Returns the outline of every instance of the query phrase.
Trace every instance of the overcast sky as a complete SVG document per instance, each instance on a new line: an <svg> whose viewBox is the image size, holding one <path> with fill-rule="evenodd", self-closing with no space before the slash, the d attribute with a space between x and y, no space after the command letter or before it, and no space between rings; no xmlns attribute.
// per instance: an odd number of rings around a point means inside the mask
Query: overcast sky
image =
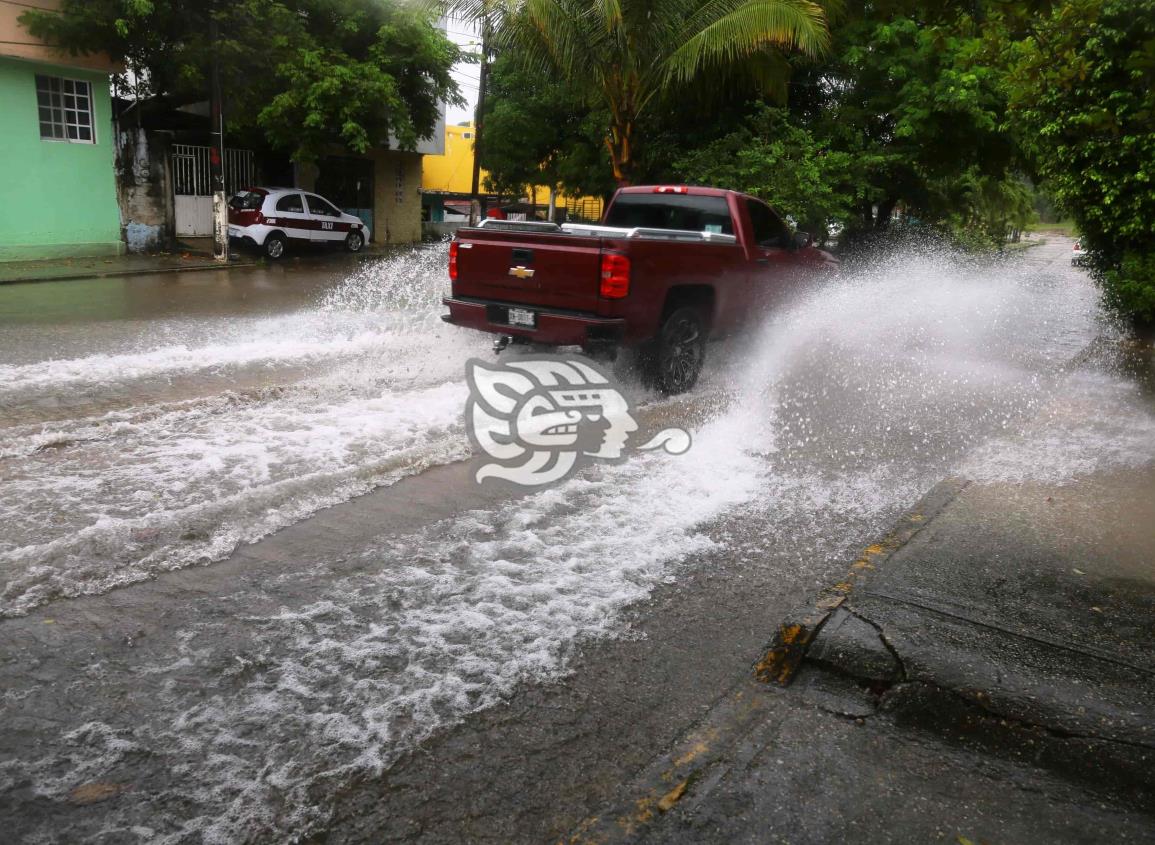
<svg viewBox="0 0 1155 845"><path fill-rule="evenodd" d="M473 120L478 91L478 82L480 66L476 64L457 64L451 72L468 104L466 108L448 106L446 112L446 123L450 125ZM450 39L468 50L477 51L480 47L480 39L472 24L449 19L446 26L446 32Z"/></svg>

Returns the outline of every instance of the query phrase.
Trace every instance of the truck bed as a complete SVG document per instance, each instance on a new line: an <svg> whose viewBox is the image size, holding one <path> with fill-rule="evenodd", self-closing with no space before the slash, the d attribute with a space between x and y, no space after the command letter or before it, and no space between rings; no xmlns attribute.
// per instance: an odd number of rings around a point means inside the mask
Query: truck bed
<svg viewBox="0 0 1155 845"><path fill-rule="evenodd" d="M457 255L458 281L454 292L457 297L499 300L503 302L598 314L603 312L599 291L602 253L622 250L623 242L630 243L632 255L638 252L639 242L650 241L733 245L737 241L733 236L698 232L638 228L628 229L593 225L487 220L477 227L459 229Z"/></svg>

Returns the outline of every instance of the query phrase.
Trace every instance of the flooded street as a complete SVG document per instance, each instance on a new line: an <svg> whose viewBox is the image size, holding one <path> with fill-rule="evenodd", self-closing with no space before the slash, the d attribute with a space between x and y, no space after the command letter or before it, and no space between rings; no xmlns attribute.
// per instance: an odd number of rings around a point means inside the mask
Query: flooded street
<svg viewBox="0 0 1155 845"><path fill-rule="evenodd" d="M6 579L0 615L21 612L55 598L97 592L163 571L219 559L239 545L420 467L460 458L461 360L486 348L483 341L449 332L437 317L444 261L427 254L415 268L409 255L353 274L273 268L252 273L205 274L175 282L154 279L102 280L65 287L81 300L73 307L60 303L61 285L18 286L3 291L4 360L0 364L0 418L5 421L0 517L9 525L0 546ZM36 292L51 300L37 308Z"/></svg>
<svg viewBox="0 0 1155 845"><path fill-rule="evenodd" d="M942 255L905 256L846 273L772 316L754 335L711 344L702 381L690 396L665 400L642 389L626 356L616 367L647 425L688 427L694 444L686 455L639 454L622 464L594 466L556 487L526 494L474 485L463 419L466 359L491 356L491 339L441 323L447 247L437 245L361 263L0 287L0 679L5 733L0 742L0 818L26 842L207 842L340 840L335 820L397 766L418 766L453 729L565 680L587 645L660 641L694 613L742 630L734 655L769 631L769 608L813 591L844 567L845 557L943 478L1061 482L1108 468L1142 466L1155 459L1155 416L1149 391L1095 356L1096 345L1117 340L1086 274L1069 266L1070 242L1060 239L995 262L970 263ZM710 686L711 634L681 624L688 661L648 685ZM377 830L408 812L385 799ZM679 590L694 612L661 610Z"/></svg>

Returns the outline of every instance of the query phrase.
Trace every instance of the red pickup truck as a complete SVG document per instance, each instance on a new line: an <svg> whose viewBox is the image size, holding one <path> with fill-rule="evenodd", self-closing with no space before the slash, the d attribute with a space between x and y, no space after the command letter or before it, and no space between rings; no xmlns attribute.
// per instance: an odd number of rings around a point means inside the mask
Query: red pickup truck
<svg viewBox="0 0 1155 845"><path fill-rule="evenodd" d="M581 346L590 352L623 346L640 348L649 378L663 393L680 393L694 386L704 358L706 337L731 333L777 302L799 281L837 265L833 256L812 246L808 235L792 233L779 216L762 201L736 192L707 187L653 186L620 188L607 207L601 226L487 219L477 227L459 229L448 251L452 294L443 300L450 312L442 318L450 323L500 335L495 345L499 350L512 341Z"/></svg>

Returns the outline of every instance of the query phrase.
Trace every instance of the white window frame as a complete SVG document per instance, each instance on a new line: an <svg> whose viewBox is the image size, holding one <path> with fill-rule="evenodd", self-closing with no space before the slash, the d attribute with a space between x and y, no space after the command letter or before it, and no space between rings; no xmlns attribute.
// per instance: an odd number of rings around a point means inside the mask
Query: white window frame
<svg viewBox="0 0 1155 845"><path fill-rule="evenodd" d="M89 81L45 74L36 74L35 79L40 137L41 141L93 145L98 143L92 85ZM51 126L55 134L46 136L43 129L46 125ZM88 124L81 123L79 114L87 114ZM77 138L68 137L70 128L76 129ZM79 137L82 130L87 130L90 137L86 139ZM61 138L55 135L57 128L64 134ZM45 110L49 112L49 120L43 120ZM82 100L86 102L86 108L79 107ZM47 106L41 97L47 97ZM53 88L53 82L59 83Z"/></svg>

